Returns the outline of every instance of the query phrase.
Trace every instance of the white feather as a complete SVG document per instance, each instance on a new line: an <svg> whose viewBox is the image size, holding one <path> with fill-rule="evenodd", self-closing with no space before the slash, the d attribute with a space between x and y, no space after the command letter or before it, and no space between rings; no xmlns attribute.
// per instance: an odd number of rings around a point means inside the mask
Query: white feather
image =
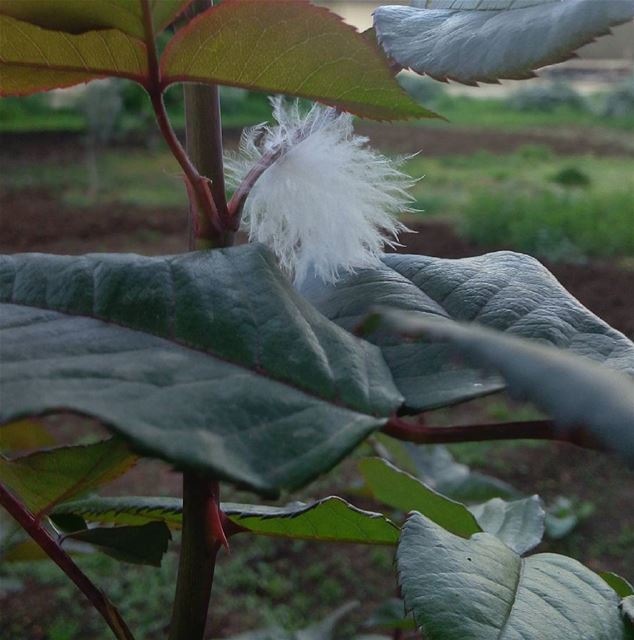
<svg viewBox="0 0 634 640"><path fill-rule="evenodd" d="M244 132L239 156L227 158L227 172L230 183L237 186L264 154L280 154L256 182L245 203L242 223L251 240L267 244L277 256L281 265L299 285L309 272L329 282L335 282L343 273L377 264L385 244L395 246L400 232L407 228L394 216L409 209L412 199L406 191L415 181L399 170L400 161L391 160L367 146L367 139L354 134L352 116L338 113L335 109L315 105L304 115L297 104L273 99L275 126L262 125Z"/></svg>

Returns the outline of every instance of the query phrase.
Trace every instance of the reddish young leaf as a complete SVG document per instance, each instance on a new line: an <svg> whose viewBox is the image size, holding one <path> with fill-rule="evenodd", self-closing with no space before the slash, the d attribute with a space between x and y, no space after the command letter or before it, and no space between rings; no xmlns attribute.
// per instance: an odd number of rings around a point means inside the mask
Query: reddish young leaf
<svg viewBox="0 0 634 640"><path fill-rule="evenodd" d="M324 8L313 6L305 0L225 0L222 4L206 11L177 33L164 53L162 60L163 83L186 82L215 83L243 87L255 90L306 97L367 117L384 120L435 116L416 103L402 91L394 79L383 56L375 46L338 17Z"/></svg>
<svg viewBox="0 0 634 640"><path fill-rule="evenodd" d="M140 39L144 38L143 14L140 0L0 0L0 15L5 15L49 29L63 31L76 34L99 29L117 29L129 35ZM150 0L155 29L158 32L167 27L175 18L192 0Z"/></svg>
<svg viewBox="0 0 634 640"><path fill-rule="evenodd" d="M26 95L40 91L69 86L101 77L114 76L132 79L143 84L148 74L146 48L142 42L117 30L90 31L80 35L72 35L66 32L46 30L34 25L6 16L0 16L0 95Z"/></svg>

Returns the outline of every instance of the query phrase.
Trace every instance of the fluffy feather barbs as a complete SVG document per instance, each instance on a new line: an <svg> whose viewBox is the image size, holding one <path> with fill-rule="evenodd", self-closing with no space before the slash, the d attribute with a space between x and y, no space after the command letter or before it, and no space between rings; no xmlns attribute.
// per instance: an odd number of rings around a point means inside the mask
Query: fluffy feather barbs
<svg viewBox="0 0 634 640"><path fill-rule="evenodd" d="M299 284L310 272L328 282L334 282L344 273L376 264L385 244L395 246L399 232L407 229L394 216L408 209L412 200L407 191L414 181L399 170L399 164L368 147L366 138L354 135L352 116L316 105L305 114L301 113L297 102L288 104L276 98L273 102L276 126L260 126L244 132L239 156L227 160L228 178L236 186L260 163L269 158L272 162L257 179L244 204L243 225L251 240L264 243L276 254L281 265Z"/></svg>

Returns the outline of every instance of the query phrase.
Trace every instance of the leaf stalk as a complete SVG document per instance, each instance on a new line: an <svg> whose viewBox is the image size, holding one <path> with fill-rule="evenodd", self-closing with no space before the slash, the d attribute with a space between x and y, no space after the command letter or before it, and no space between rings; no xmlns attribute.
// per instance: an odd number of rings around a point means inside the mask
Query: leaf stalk
<svg viewBox="0 0 634 640"><path fill-rule="evenodd" d="M0 503L6 510L36 543L51 559L72 581L87 598L101 615L112 631L117 640L134 640L133 636L117 609L107 597L83 572L66 552L62 549L57 539L43 526L42 522L0 483Z"/></svg>

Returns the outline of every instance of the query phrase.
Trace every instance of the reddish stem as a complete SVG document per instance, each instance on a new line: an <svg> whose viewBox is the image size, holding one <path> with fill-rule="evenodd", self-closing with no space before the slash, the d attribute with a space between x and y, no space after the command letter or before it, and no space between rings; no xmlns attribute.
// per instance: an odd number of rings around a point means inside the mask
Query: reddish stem
<svg viewBox="0 0 634 640"><path fill-rule="evenodd" d="M401 418L394 415L383 428L384 433L397 439L420 444L432 444L517 439L535 439L558 440L579 444L583 443L575 437L575 431L566 434L558 432L553 422L549 420L499 423L444 427L429 427L421 422L417 423L408 422Z"/></svg>
<svg viewBox="0 0 634 640"><path fill-rule="evenodd" d="M58 542L48 530L43 527L42 523L0 483L0 503L15 520L75 584L102 616L118 640L134 640L132 634L116 608L105 595L81 570L64 550L60 546Z"/></svg>
<svg viewBox="0 0 634 640"><path fill-rule="evenodd" d="M266 170L269 167L279 158L282 153L281 149L273 153L265 154L247 174L234 193L228 204L228 214L233 228L236 229L239 227L242 210L249 194L257 181Z"/></svg>
<svg viewBox="0 0 634 640"><path fill-rule="evenodd" d="M194 207L197 213L197 222L196 235L202 238L211 239L223 233L220 217L210 189L209 182L205 177L201 175L190 159L177 137L168 118L163 99L163 90L151 12L149 0L142 0L143 17L145 33L145 42L147 50L149 76L146 86L161 133L184 172L185 178L189 184L188 194L195 199Z"/></svg>

